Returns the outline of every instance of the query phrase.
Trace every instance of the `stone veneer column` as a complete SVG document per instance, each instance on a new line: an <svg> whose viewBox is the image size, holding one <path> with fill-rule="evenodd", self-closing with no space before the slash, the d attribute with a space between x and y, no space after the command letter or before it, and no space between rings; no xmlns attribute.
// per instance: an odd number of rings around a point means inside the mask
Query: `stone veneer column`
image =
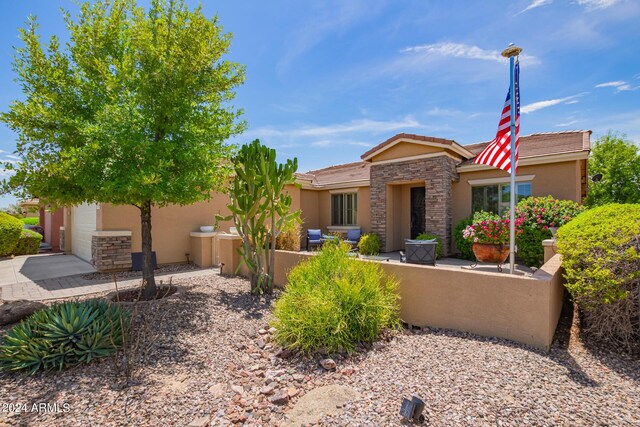
<svg viewBox="0 0 640 427"><path fill-rule="evenodd" d="M451 251L452 223L452 181L458 179L455 161L448 156L439 156L430 158L398 162L378 164L372 163L370 175L371 188L371 224L372 232L378 234L381 240L381 248L386 249L387 225L387 185L412 181L425 181L426 231L437 235L442 239L444 255L449 255Z"/></svg>
<svg viewBox="0 0 640 427"><path fill-rule="evenodd" d="M123 230L118 230L114 231L95 231L92 235L92 262L97 271L102 272L111 271L128 270L132 268L131 251L131 231Z"/></svg>

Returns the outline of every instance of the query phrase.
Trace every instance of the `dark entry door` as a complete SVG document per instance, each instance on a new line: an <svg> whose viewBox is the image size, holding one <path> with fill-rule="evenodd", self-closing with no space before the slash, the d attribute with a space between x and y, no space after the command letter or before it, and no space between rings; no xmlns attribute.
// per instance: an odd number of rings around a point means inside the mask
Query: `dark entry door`
<svg viewBox="0 0 640 427"><path fill-rule="evenodd" d="M411 189L411 238L414 239L420 234L425 232L426 228L425 218L426 214L425 201L425 187L416 187Z"/></svg>

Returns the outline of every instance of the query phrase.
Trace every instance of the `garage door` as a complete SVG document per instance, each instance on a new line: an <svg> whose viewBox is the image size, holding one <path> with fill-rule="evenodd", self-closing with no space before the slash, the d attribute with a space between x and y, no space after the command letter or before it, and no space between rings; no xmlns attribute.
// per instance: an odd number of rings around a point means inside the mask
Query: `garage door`
<svg viewBox="0 0 640 427"><path fill-rule="evenodd" d="M91 244L92 234L96 229L96 204L83 204L72 208L72 253L81 258L89 262L91 261Z"/></svg>

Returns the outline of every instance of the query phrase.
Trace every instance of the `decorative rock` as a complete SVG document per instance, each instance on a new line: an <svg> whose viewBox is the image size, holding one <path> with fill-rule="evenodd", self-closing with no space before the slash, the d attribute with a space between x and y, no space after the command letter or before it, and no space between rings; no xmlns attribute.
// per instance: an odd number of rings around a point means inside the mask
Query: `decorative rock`
<svg viewBox="0 0 640 427"><path fill-rule="evenodd" d="M261 335L263 335L267 333L267 330L263 328L261 329L257 332Z"/></svg>
<svg viewBox="0 0 640 427"><path fill-rule="evenodd" d="M266 395L268 395L273 394L277 386L277 383L275 382L271 382L260 390L260 393Z"/></svg>
<svg viewBox="0 0 640 427"><path fill-rule="evenodd" d="M247 327L245 330L246 335L250 338L252 339L256 337L257 336L256 329L252 327Z"/></svg>
<svg viewBox="0 0 640 427"><path fill-rule="evenodd" d="M336 369L336 363L333 359L327 358L329 359L323 359L320 361L320 365L326 370L332 370Z"/></svg>
<svg viewBox="0 0 640 427"><path fill-rule="evenodd" d="M187 426L189 427L206 427L210 425L210 416L203 416L195 419Z"/></svg>
<svg viewBox="0 0 640 427"><path fill-rule="evenodd" d="M258 338L256 342L258 347L261 349L263 349L265 346L266 345L263 339L261 337L259 338Z"/></svg>
<svg viewBox="0 0 640 427"><path fill-rule="evenodd" d="M270 334L274 334L277 330L276 328L272 327L271 328L270 327L268 331Z"/></svg>
<svg viewBox="0 0 640 427"><path fill-rule="evenodd" d="M299 391L297 388L293 387L289 387L287 390L287 393L290 398L295 397L297 394L298 396Z"/></svg>
<svg viewBox="0 0 640 427"><path fill-rule="evenodd" d="M270 402L277 405L283 405L288 403L289 399L289 397L286 390L282 389L280 389L271 397L269 399Z"/></svg>
<svg viewBox="0 0 640 427"><path fill-rule="evenodd" d="M294 381L301 382L305 379L305 375L296 373L292 375Z"/></svg>
<svg viewBox="0 0 640 427"><path fill-rule="evenodd" d="M238 394L242 394L244 393L244 389L242 386L236 385L231 385L231 390Z"/></svg>
<svg viewBox="0 0 640 427"><path fill-rule="evenodd" d="M342 412L345 405L350 401L356 400L360 397L359 393L353 388L339 385L330 385L328 386L320 387L310 391L299 399L295 405L289 413L289 419L286 426L296 426L314 424L318 422L323 415L336 415Z"/></svg>
<svg viewBox="0 0 640 427"><path fill-rule="evenodd" d="M207 390L211 393L213 398L218 398L223 396L225 392L225 384L223 383L217 383L212 386Z"/></svg>
<svg viewBox="0 0 640 427"><path fill-rule="evenodd" d="M17 322L30 315L36 311L48 307L44 304L36 301L20 300L4 302L0 307L0 326Z"/></svg>

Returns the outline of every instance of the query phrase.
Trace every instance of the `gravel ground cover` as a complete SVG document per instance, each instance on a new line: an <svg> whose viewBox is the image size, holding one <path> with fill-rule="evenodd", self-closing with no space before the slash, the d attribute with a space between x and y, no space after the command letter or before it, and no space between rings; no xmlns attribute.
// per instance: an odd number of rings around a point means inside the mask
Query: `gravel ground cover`
<svg viewBox="0 0 640 427"><path fill-rule="evenodd" d="M640 360L616 355L602 348L587 348L571 332L571 320L563 319L551 352L547 354L506 341L435 329L399 331L349 357L334 356L336 370L326 370L319 365L320 358L301 357L282 350L271 342L268 324L272 299L258 300L248 294L249 284L243 279L213 275L179 279L173 282L186 288L181 297L165 301L166 316L160 327L149 362L136 383L125 389L118 387L112 361L107 359L61 372L40 373L32 377L0 373L0 425L66 426L121 425L151 426L168 425L282 425L295 402L308 391L320 386L336 384L352 387L360 394L360 400L345 405L341 414L322 418L321 425L383 426L402 425L398 415L401 398L417 394L426 400L428 424L435 426L470 425L609 425L640 426ZM57 408L33 409L33 403L59 404ZM9 404L26 405L28 411L16 412Z"/></svg>

